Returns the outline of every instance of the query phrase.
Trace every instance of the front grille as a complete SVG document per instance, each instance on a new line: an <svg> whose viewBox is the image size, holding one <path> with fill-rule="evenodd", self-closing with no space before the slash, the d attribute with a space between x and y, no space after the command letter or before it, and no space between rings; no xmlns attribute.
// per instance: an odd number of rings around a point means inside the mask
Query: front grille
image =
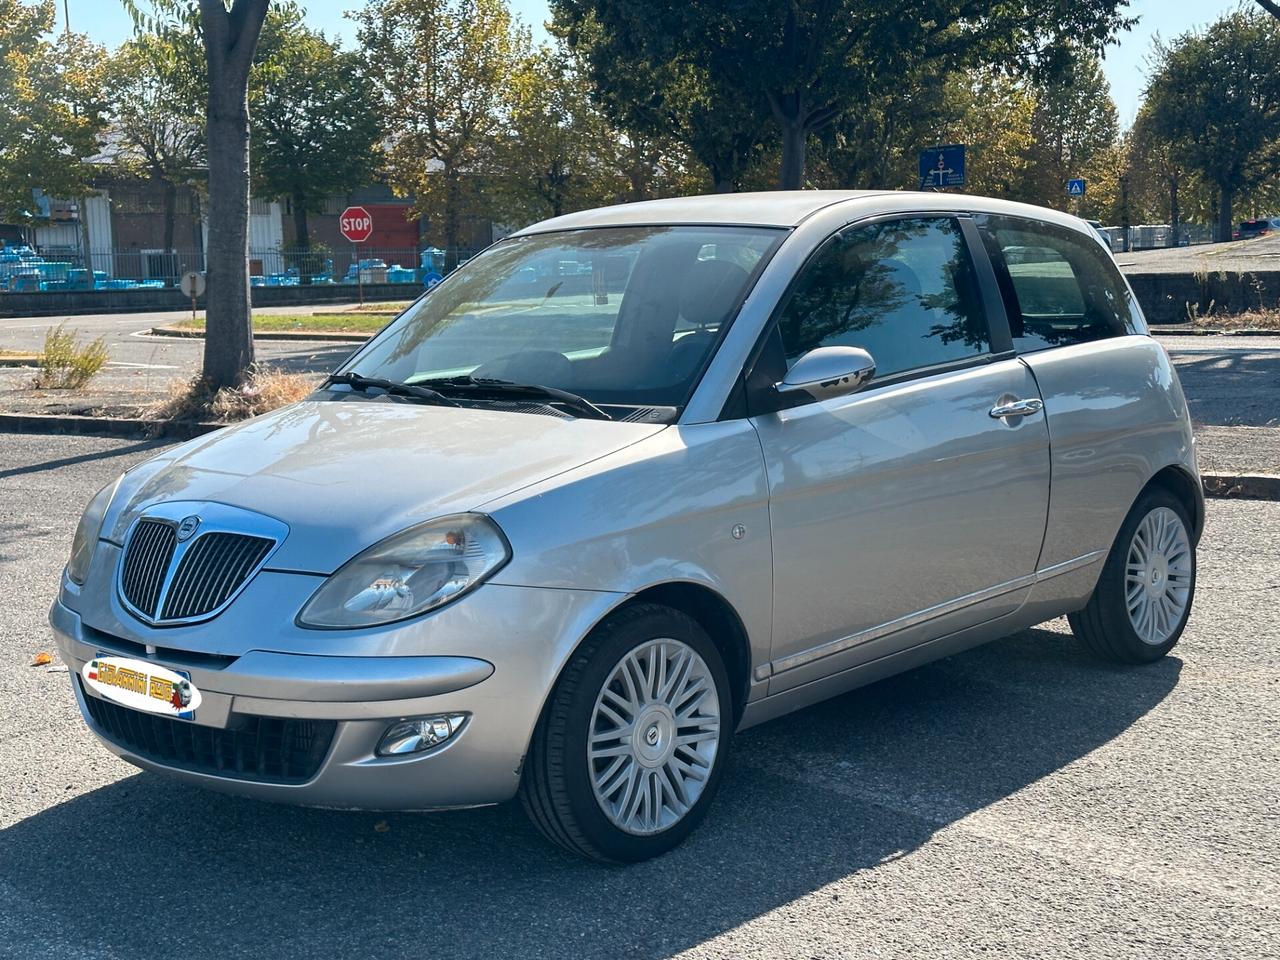
<svg viewBox="0 0 1280 960"><path fill-rule="evenodd" d="M178 541L176 521L149 517L138 520L125 547L119 578L120 593L129 606L145 620L158 624L185 622L217 613L257 571L277 543L277 539L234 532L209 530L184 543Z"/></svg>
<svg viewBox="0 0 1280 960"><path fill-rule="evenodd" d="M316 775L327 754L337 727L334 720L304 720L233 714L228 729L219 729L133 710L88 694L77 676L92 721L102 735L119 746L143 758L168 767L250 781L287 784L305 783Z"/></svg>
<svg viewBox="0 0 1280 960"><path fill-rule="evenodd" d="M146 616L154 619L165 577L176 547L176 529L171 523L145 519L138 522L131 536L124 556L121 577L121 590L126 600Z"/></svg>
<svg viewBox="0 0 1280 960"><path fill-rule="evenodd" d="M218 608L239 588L265 558L274 544L273 540L239 534L216 532L200 536L185 553L164 599L161 620L179 620L203 615Z"/></svg>

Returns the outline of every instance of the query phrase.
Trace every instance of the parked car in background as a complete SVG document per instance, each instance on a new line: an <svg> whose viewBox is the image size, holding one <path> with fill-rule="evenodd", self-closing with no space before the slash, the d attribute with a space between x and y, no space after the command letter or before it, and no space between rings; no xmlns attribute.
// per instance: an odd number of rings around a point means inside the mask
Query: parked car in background
<svg viewBox="0 0 1280 960"><path fill-rule="evenodd" d="M1235 235L1239 239L1248 239L1269 234L1273 232L1280 232L1280 217L1272 218L1258 218L1241 221Z"/></svg>
<svg viewBox="0 0 1280 960"><path fill-rule="evenodd" d="M533 225L493 246L432 289L349 359L309 400L163 452L95 495L82 518L50 620L85 722L111 751L146 769L250 797L330 807L418 810L493 804L519 796L539 829L566 848L601 861L639 861L673 848L704 818L725 770L732 732L1064 614L1087 651L1131 665L1159 660L1178 642L1192 606L1204 507L1187 407L1174 369L1111 257L1084 222L1059 212L977 197L916 192L790 192L672 199L585 211Z"/></svg>

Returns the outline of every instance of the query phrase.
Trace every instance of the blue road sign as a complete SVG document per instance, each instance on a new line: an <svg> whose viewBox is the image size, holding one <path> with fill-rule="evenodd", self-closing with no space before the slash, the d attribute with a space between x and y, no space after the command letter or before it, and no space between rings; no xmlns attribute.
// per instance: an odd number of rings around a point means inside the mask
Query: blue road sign
<svg viewBox="0 0 1280 960"><path fill-rule="evenodd" d="M1074 197L1081 197L1085 195L1086 189L1086 181L1083 179L1071 179L1067 181L1067 195Z"/></svg>
<svg viewBox="0 0 1280 960"><path fill-rule="evenodd" d="M923 149L919 155L920 188L964 187L965 183L965 145L947 145Z"/></svg>

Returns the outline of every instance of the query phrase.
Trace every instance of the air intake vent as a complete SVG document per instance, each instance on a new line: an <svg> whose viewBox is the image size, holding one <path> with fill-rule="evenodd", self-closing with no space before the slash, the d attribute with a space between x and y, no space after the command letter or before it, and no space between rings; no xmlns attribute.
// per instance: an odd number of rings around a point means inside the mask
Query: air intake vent
<svg viewBox="0 0 1280 960"><path fill-rule="evenodd" d="M204 615L220 607L252 574L274 545L272 540L239 534L214 532L199 537L185 553L165 597L161 620L181 620Z"/></svg>
<svg viewBox="0 0 1280 960"><path fill-rule="evenodd" d="M135 609L151 619L155 618L163 586L176 546L176 528L168 522L144 519L138 522L130 539L123 563L121 578L121 590L125 598Z"/></svg>

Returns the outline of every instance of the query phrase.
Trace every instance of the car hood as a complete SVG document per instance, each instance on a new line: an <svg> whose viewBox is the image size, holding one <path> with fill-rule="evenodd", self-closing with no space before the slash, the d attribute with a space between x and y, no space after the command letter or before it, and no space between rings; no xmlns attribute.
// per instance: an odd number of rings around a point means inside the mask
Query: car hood
<svg viewBox="0 0 1280 960"><path fill-rule="evenodd" d="M103 536L121 544L131 522L153 504L176 501L217 502L264 514L287 523L290 531L269 564L274 569L329 573L364 548L411 525L440 516L477 510L488 502L614 452L661 431L665 426L555 417L526 413L361 400L357 401L306 401L179 446L126 474L104 521Z"/></svg>

